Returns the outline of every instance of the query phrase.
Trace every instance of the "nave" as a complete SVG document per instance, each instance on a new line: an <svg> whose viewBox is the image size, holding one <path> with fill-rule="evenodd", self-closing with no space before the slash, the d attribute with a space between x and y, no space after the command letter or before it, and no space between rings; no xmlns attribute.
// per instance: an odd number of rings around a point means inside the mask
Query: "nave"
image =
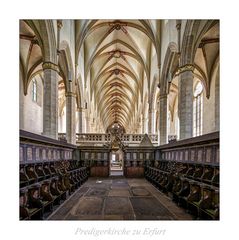
<svg viewBox="0 0 239 240"><path fill-rule="evenodd" d="M179 207L166 196L144 179L128 179L120 177L111 177L109 178L91 178L51 215L49 216L48 220L176 220L180 219L187 220L191 220L192 216Z"/></svg>
<svg viewBox="0 0 239 240"><path fill-rule="evenodd" d="M21 19L19 23L20 61L19 72L19 93L20 133L19 160L20 184L20 220L75 219L95 219L166 220L187 219L218 220L220 216L219 190L220 152L220 21L216 19L201 20L171 19L156 20L126 19L57 19L39 20Z"/></svg>

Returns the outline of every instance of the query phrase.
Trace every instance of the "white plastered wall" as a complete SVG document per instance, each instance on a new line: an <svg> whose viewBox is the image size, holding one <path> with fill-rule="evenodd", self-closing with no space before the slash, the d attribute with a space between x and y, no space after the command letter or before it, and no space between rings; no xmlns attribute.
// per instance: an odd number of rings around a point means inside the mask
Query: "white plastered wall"
<svg viewBox="0 0 239 240"><path fill-rule="evenodd" d="M32 101L32 85L33 81L31 81L28 87L28 94L24 97L23 91L22 84L20 84L20 129L21 129L32 132L38 134L42 134L43 128L43 86L42 82L40 78L35 78L37 81L37 102Z"/></svg>

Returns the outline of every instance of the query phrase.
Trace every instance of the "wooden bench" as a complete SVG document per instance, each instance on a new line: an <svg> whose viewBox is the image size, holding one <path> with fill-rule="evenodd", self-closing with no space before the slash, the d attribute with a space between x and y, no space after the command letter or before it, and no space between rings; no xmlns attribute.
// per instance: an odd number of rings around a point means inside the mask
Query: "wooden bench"
<svg viewBox="0 0 239 240"><path fill-rule="evenodd" d="M43 218L43 206L44 206L42 201L40 197L40 186L41 185L37 184L32 186L28 189L28 207L29 211L30 219L35 220L39 220Z"/></svg>

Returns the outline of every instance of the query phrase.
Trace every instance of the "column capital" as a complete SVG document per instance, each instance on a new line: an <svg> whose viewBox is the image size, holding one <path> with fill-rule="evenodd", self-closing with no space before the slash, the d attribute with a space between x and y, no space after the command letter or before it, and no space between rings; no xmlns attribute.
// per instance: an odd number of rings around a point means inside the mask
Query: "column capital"
<svg viewBox="0 0 239 240"><path fill-rule="evenodd" d="M53 70L57 72L59 71L59 69L58 65L54 64L56 63L48 62L44 62L42 65L43 70L49 69Z"/></svg>
<svg viewBox="0 0 239 240"><path fill-rule="evenodd" d="M184 65L179 67L175 74L175 76L179 75L184 72L189 71L193 72L195 68L196 67L192 64L186 64Z"/></svg>

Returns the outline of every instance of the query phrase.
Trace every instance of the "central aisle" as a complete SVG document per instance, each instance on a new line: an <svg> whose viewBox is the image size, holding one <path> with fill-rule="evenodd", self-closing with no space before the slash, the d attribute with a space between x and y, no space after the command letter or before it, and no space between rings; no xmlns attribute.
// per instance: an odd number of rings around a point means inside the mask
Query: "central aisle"
<svg viewBox="0 0 239 240"><path fill-rule="evenodd" d="M166 196L160 192L144 179L127 179L123 177L112 177L108 178L91 178L82 186L51 215L47 220L190 220L193 218L182 210Z"/></svg>

